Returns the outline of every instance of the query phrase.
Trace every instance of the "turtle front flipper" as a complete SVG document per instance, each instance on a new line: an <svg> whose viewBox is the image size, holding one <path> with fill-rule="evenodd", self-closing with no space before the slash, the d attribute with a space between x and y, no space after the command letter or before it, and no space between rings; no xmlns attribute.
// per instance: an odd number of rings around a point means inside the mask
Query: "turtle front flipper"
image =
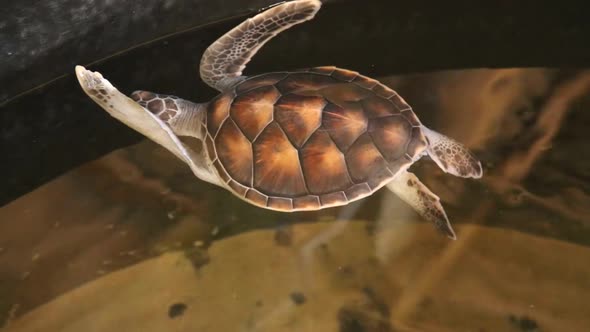
<svg viewBox="0 0 590 332"><path fill-rule="evenodd" d="M76 66L76 75L81 86L85 93L94 101L112 116L170 151L183 161L188 164L195 175L205 181L222 186L217 176L211 173L210 168L203 153L196 153L182 143L169 126L154 114L146 109L130 98L124 95L99 73L90 71L81 66Z"/></svg>
<svg viewBox="0 0 590 332"><path fill-rule="evenodd" d="M161 120L170 126L176 135L183 136L191 136L202 140L204 136L204 129L203 122L205 115L203 105L191 102L172 95L159 94L147 91L135 91L130 96L135 102L155 115Z"/></svg>
<svg viewBox="0 0 590 332"><path fill-rule="evenodd" d="M241 80L242 71L255 53L268 41L279 33L295 25L313 18L321 6L321 2L317 0L296 0L277 5L245 21L224 35L212 44L203 54L200 65L200 75L203 81L217 90L222 91Z"/></svg>
<svg viewBox="0 0 590 332"><path fill-rule="evenodd" d="M427 153L444 172L452 174L456 176L467 178L481 178L483 172L481 164L469 150L465 146L446 136L422 126L423 131L428 140L428 144Z"/></svg>
<svg viewBox="0 0 590 332"><path fill-rule="evenodd" d="M437 195L433 194L412 172L402 171L390 182L386 186L401 199L413 208L420 215L424 218L434 223L435 227L440 231L452 239L456 239L456 236Z"/></svg>

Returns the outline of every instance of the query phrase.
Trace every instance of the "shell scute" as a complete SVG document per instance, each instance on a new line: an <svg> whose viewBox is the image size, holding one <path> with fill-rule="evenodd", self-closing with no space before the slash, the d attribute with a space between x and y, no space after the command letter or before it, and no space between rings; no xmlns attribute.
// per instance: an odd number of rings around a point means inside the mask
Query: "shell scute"
<svg viewBox="0 0 590 332"><path fill-rule="evenodd" d="M299 210L316 210L320 208L321 208L321 203L319 197L320 196L311 195L307 195L305 196L297 197L293 199L293 208Z"/></svg>
<svg viewBox="0 0 590 332"><path fill-rule="evenodd" d="M234 97L234 95L230 93L224 93L219 96L211 101L208 106L207 111L207 131L214 137L216 136L221 125L229 115L230 107Z"/></svg>
<svg viewBox="0 0 590 332"><path fill-rule="evenodd" d="M349 178L346 163L342 153L326 132L322 130L317 130L309 139L300 151L301 157L301 162L307 186L310 194L324 194L343 190L351 186L352 184Z"/></svg>
<svg viewBox="0 0 590 332"><path fill-rule="evenodd" d="M372 191L369 185L365 182L357 184L356 184L352 186L345 191L346 196L349 200L353 200L370 195Z"/></svg>
<svg viewBox="0 0 590 332"><path fill-rule="evenodd" d="M322 110L326 104L325 98L314 96L304 96L293 94L288 94L280 98L275 105L275 119L279 124L295 147L300 148L317 128L321 125Z"/></svg>
<svg viewBox="0 0 590 332"><path fill-rule="evenodd" d="M215 146L218 158L222 163L225 169L233 179L244 185L251 186L253 165L252 151L252 147L249 140L244 136L233 120L229 119L220 128L219 133L215 139Z"/></svg>
<svg viewBox="0 0 590 332"><path fill-rule="evenodd" d="M407 145L411 137L412 128L409 122L399 115L394 115L387 117L369 120L369 127L368 131L373 139L377 147L387 162L392 162L400 158L405 154Z"/></svg>
<svg viewBox="0 0 590 332"><path fill-rule="evenodd" d="M287 211L293 209L293 202L291 198L279 197L269 197L267 204L268 207L277 210L283 210Z"/></svg>
<svg viewBox="0 0 590 332"><path fill-rule="evenodd" d="M207 149L207 153L210 159L213 160L217 159L217 153L216 153L213 139L210 134L207 133L205 137L205 148Z"/></svg>
<svg viewBox="0 0 590 332"><path fill-rule="evenodd" d="M294 93L305 91L309 91L313 92L321 89L325 87L334 85L339 83L339 81L329 76L307 73L294 73L285 78L279 82L275 85L278 90L283 94Z"/></svg>
<svg viewBox="0 0 590 332"><path fill-rule="evenodd" d="M386 99L390 98L396 95L397 95L393 90L384 85L380 83L377 83L372 89L372 91L376 93L379 96Z"/></svg>
<svg viewBox="0 0 590 332"><path fill-rule="evenodd" d="M216 159L213 163L214 168L215 168L222 179L224 183L230 182L231 178L219 160L220 159Z"/></svg>
<svg viewBox="0 0 590 332"><path fill-rule="evenodd" d="M329 193L320 196L320 200L322 205L326 207L341 205L344 202L348 202L348 200L344 192L340 191Z"/></svg>
<svg viewBox="0 0 590 332"><path fill-rule="evenodd" d="M285 72L277 72L275 73L265 74L259 79L249 79L244 81L240 83L236 86L236 94L241 94L250 90L263 86L271 86L275 84L285 78L289 74Z"/></svg>
<svg viewBox="0 0 590 332"><path fill-rule="evenodd" d="M342 69L338 69L340 70L333 71L331 75L335 79L347 82L353 81L358 75L359 77L359 73L354 71Z"/></svg>
<svg viewBox="0 0 590 332"><path fill-rule="evenodd" d="M240 196L244 197L247 191L248 191L248 187L246 187L233 180L230 180L228 183L229 186Z"/></svg>
<svg viewBox="0 0 590 332"><path fill-rule="evenodd" d="M400 113L404 116L410 123L413 127L420 127L421 125L421 123L417 117L413 112L407 110Z"/></svg>
<svg viewBox="0 0 590 332"><path fill-rule="evenodd" d="M396 93L396 94L388 98L393 104L395 108L401 112L407 111L411 111L411 107L407 104L403 98Z"/></svg>
<svg viewBox="0 0 590 332"><path fill-rule="evenodd" d="M326 75L331 75L337 68L334 66L319 66L321 67L316 67L308 69L309 72Z"/></svg>
<svg viewBox="0 0 590 332"><path fill-rule="evenodd" d="M366 77L367 76L358 75L352 82L366 89L370 90L374 87L379 84L379 82L373 79Z"/></svg>
<svg viewBox="0 0 590 332"><path fill-rule="evenodd" d="M368 182L369 186L373 189L384 180L393 176L392 172L389 172L388 165L380 151L378 150L369 134L365 133L352 145L346 155L346 159L351 178L352 178L355 183L361 183Z"/></svg>
<svg viewBox="0 0 590 332"><path fill-rule="evenodd" d="M372 96L372 97L364 99L361 102L363 109L367 114L368 117L372 119L375 118L391 116L393 114L400 114L399 110L389 100L376 96Z"/></svg>
<svg viewBox="0 0 590 332"><path fill-rule="evenodd" d="M273 120L274 104L279 98L280 94L274 86L270 85L252 89L245 93L236 96L230 108L230 116L250 141L253 141L268 124Z"/></svg>
<svg viewBox="0 0 590 332"><path fill-rule="evenodd" d="M422 153L427 146L427 142L425 137L422 131L418 128L412 128L412 135L407 148L407 154L413 159Z"/></svg>
<svg viewBox="0 0 590 332"><path fill-rule="evenodd" d="M257 190L250 188L246 193L245 198L252 203L258 206L262 207L266 207L267 205L268 200L268 196L265 195L261 193Z"/></svg>
<svg viewBox="0 0 590 332"><path fill-rule="evenodd" d="M302 195L307 192L305 182L299 160L298 152L293 146L277 123L273 122L272 124L265 128L253 145L254 153L254 177L253 186L264 193L274 195L287 196L285 197Z"/></svg>
<svg viewBox="0 0 590 332"><path fill-rule="evenodd" d="M324 108L322 121L323 127L329 134L341 151L347 151L348 149L357 138L367 130L368 120L364 111L359 103L349 103L348 107L344 108L334 104L330 104Z"/></svg>
<svg viewBox="0 0 590 332"><path fill-rule="evenodd" d="M348 84L346 83L325 87L313 93L320 95L327 99L329 101L344 107L348 103L354 103L359 102L374 95L371 90L368 90L359 86L355 84Z"/></svg>

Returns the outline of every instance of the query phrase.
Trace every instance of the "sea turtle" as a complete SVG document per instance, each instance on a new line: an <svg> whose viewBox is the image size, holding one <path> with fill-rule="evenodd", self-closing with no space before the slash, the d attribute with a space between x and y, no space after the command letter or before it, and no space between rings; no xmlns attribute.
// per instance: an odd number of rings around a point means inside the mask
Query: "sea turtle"
<svg viewBox="0 0 590 332"><path fill-rule="evenodd" d="M114 117L163 146L187 163L198 178L226 189L245 201L260 207L287 212L319 209L343 205L370 195L385 186L451 238L456 237L439 200L415 175L407 171L408 167L426 154L443 170L456 176L478 178L482 176L481 164L463 145L422 125L410 107L395 91L375 80L353 71L328 66L295 71L274 72L248 77L242 75L245 66L261 47L280 32L314 17L322 3L317 0L296 0L274 6L245 21L218 39L205 51L200 63L200 74L203 81L222 93L207 103L194 103L174 96L136 90L127 98L98 72L91 72L80 66L76 67L77 78L88 96ZM201 149L192 149L178 136L191 136L199 140Z"/></svg>

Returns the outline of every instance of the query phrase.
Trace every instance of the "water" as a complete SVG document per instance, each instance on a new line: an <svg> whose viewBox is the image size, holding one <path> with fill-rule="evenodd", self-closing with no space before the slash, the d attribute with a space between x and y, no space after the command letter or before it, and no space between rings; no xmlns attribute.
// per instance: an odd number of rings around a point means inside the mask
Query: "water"
<svg viewBox="0 0 590 332"><path fill-rule="evenodd" d="M45 158L59 160L45 172L40 164L26 165L15 171L35 173L49 182L0 208L0 315L6 331L375 331L586 331L590 326L586 308L590 294L590 167L587 130L590 126L590 72L579 69L533 68L455 70L392 76L387 66L376 66L368 73L400 92L425 124L468 145L484 163L484 177L477 181L459 179L442 173L431 160L422 160L411 169L440 197L457 232L458 241L448 240L385 189L353 206L305 213L282 214L249 206L226 191L195 179L189 169L165 150L148 141L102 154L140 139L88 100L71 76L12 102L11 106L30 113L36 104L55 110L53 117L39 128L49 128L65 116L80 118L80 131L49 132L37 142L20 142L34 153L69 142L73 148ZM234 21L205 30L172 37L110 59L95 67L126 93L139 88L177 95L202 102L215 94L198 81L196 68L201 51ZM305 30L295 30L291 36L280 40L254 61L250 72L324 64L307 62L317 54L290 61L272 61L272 54L291 42L306 39ZM99 158L54 178L60 168L77 163L73 154ZM346 66L359 71L371 65L360 61Z"/></svg>

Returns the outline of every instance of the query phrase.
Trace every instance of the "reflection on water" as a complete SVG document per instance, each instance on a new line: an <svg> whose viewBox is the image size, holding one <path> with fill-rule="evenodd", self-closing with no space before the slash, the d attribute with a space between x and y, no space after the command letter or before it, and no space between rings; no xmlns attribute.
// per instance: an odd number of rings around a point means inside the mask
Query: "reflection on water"
<svg viewBox="0 0 590 332"><path fill-rule="evenodd" d="M433 162L424 159L411 168L441 198L459 237L455 242L448 240L385 189L353 206L306 213L281 214L247 205L226 191L194 179L189 169L165 150L148 141L116 152L87 164L0 208L0 299L0 316L10 331L470 331L585 331L590 325L586 310L590 287L590 160L583 157L590 152L585 141L590 123L590 72L540 69L450 71L428 74L380 78L407 99L425 124L468 145L485 163L482 181L468 181L443 174Z"/></svg>

